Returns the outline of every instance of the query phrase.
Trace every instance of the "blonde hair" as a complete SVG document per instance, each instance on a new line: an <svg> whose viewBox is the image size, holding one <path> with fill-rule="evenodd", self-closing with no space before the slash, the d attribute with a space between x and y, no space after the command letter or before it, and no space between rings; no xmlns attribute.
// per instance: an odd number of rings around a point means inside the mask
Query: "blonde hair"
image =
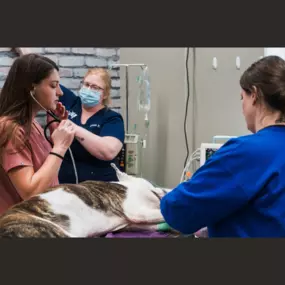
<svg viewBox="0 0 285 285"><path fill-rule="evenodd" d="M102 103L106 106L110 105L111 103L111 77L107 69L101 68L92 68L88 70L84 77L85 80L87 76L91 74L98 74L104 82L105 83L104 94L106 98L105 99L104 98Z"/></svg>

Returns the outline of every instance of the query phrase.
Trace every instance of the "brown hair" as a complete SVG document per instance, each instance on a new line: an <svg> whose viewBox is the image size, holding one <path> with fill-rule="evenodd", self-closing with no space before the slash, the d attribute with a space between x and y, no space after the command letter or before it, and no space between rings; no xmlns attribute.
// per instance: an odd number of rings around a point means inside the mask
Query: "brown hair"
<svg viewBox="0 0 285 285"><path fill-rule="evenodd" d="M28 54L17 58L13 63L10 69L0 94L0 157L2 160L2 154L9 141L18 149L28 143L32 126L32 109L34 102L30 95L30 92L33 88L33 84L39 84L43 79L47 78L54 69L59 70L57 66L53 61L46 57L35 54Z"/></svg>
<svg viewBox="0 0 285 285"><path fill-rule="evenodd" d="M272 110L281 112L281 117L279 121L285 121L285 61L281 58L277 56L267 56L257 61L250 66L243 74L240 79L240 85L244 91L248 94L250 94L254 91L253 87L255 86L257 90L257 95L258 101L265 103L266 106Z"/></svg>
<svg viewBox="0 0 285 285"><path fill-rule="evenodd" d="M84 80L88 75L93 74L97 74L101 77L105 84L104 93L106 96L107 97L103 100L103 104L106 106L110 105L111 101L111 95L110 97L111 87L111 77L107 69L101 68L93 68L88 70L84 77Z"/></svg>

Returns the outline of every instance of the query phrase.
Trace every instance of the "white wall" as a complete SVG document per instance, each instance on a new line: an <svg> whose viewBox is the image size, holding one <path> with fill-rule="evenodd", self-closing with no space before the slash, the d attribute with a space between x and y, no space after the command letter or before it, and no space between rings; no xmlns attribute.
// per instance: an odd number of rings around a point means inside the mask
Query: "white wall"
<svg viewBox="0 0 285 285"><path fill-rule="evenodd" d="M181 174L186 153L183 125L185 110L185 48L120 48L120 63L131 63L140 62L148 64L151 78L152 104L147 150L145 150L143 160L143 176L165 187L173 187L178 184ZM248 132L241 111L239 79L243 71L254 61L264 55L264 49L260 48L196 48L196 71L195 76L196 94L193 94L193 51L191 48L189 62L191 93L188 117L188 134L190 150L196 149L203 142L209 142L214 135L242 135ZM130 73L130 104L133 108L130 113L130 126L135 122L139 124L139 129L143 130L142 126L143 120L142 115L138 114L136 107L137 86L134 79L139 73L139 69L133 69ZM124 78L124 71L121 69L121 94L123 102L125 97ZM218 67L216 71L212 68L212 57L218 57ZM237 69L235 64L236 56L241 56L241 70ZM194 121L194 141L192 133L193 114L195 114ZM193 105L193 95L195 100Z"/></svg>
<svg viewBox="0 0 285 285"><path fill-rule="evenodd" d="M274 55L280 56L281 58L285 59L285 48L265 48L264 50L264 54L265 56Z"/></svg>

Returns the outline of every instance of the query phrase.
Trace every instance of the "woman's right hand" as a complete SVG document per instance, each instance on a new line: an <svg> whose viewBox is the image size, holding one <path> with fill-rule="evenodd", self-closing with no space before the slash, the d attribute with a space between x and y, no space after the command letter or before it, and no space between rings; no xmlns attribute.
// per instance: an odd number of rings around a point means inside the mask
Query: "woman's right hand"
<svg viewBox="0 0 285 285"><path fill-rule="evenodd" d="M61 102L58 102L57 105L56 110L54 110L54 114L61 120L67 120L68 118L68 112L65 107Z"/></svg>
<svg viewBox="0 0 285 285"><path fill-rule="evenodd" d="M71 144L74 138L75 133L75 129L73 125L70 121L64 119L54 131L51 136L54 146L52 151L56 152L64 157L65 153Z"/></svg>

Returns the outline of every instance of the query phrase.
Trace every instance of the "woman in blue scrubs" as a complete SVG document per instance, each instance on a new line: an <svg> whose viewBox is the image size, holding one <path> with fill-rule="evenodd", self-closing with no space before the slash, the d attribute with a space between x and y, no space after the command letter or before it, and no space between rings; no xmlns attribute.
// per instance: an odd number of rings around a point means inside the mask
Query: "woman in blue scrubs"
<svg viewBox="0 0 285 285"><path fill-rule="evenodd" d="M209 237L285 237L285 61L277 56L265 57L254 63L245 71L240 80L242 108L247 127L253 133L230 140L212 156L207 161L193 176L189 181L180 184L163 198L161 202L161 211L167 223L175 229L185 234L191 234L207 226Z"/></svg>
<svg viewBox="0 0 285 285"><path fill-rule="evenodd" d="M124 130L124 124L122 116L118 113L108 108L110 101L111 79L107 70L102 68L95 68L88 71L83 80L82 86L79 92L79 96L77 96L70 90L61 85L63 94L60 98L61 105L58 109L56 115L62 118L67 115L70 121L74 123L76 140L72 143L71 148L76 164L79 182L87 180L108 181L118 181L114 170L110 165L111 161L116 163L116 158L123 146L125 133ZM67 152L64 158L59 174L59 183L75 183L75 176L73 167L69 152ZM55 125L53 124L50 129L54 129Z"/></svg>

